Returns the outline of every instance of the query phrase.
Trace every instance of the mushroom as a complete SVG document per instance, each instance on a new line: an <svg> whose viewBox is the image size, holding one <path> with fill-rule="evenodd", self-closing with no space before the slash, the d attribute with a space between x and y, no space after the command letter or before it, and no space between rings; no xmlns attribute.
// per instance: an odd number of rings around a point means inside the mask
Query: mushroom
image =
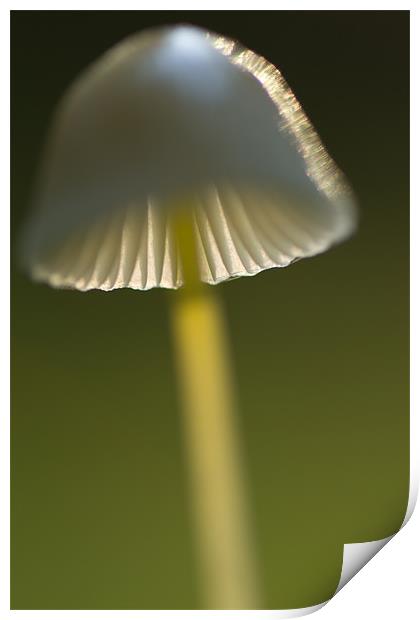
<svg viewBox="0 0 420 620"><path fill-rule="evenodd" d="M159 287L177 290L170 305L181 397L198 546L209 608L239 609L260 607L258 582L248 520L222 307L211 285L240 276L250 276L270 268L288 266L296 260L320 253L349 236L355 228L355 201L340 171L336 168L280 72L266 60L234 41L188 25L149 30L129 37L103 55L79 77L64 96L55 116L35 194L35 206L23 235L23 261L32 277L55 287L108 291L126 287L143 290Z"/></svg>

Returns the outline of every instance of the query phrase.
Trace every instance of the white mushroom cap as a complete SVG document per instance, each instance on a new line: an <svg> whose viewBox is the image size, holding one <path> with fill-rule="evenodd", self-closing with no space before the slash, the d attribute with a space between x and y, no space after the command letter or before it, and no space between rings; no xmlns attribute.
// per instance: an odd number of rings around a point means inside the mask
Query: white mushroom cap
<svg viewBox="0 0 420 620"><path fill-rule="evenodd" d="M355 211L352 195L277 68L234 42L187 25L148 31L125 39L86 70L64 96L55 117L37 187L36 205L23 237L24 260L33 277L57 287L110 290L125 287L144 289L155 287L176 288L182 285L182 270L172 228L173 209L186 199L191 208L201 280L210 284L275 267L284 267L299 259L319 253L348 236L355 227Z"/></svg>

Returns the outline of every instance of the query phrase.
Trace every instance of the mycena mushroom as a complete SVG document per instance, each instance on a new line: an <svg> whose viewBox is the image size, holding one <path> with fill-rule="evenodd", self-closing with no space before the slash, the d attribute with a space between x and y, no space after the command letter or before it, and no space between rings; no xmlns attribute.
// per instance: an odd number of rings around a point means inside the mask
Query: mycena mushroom
<svg viewBox="0 0 420 620"><path fill-rule="evenodd" d="M24 261L33 278L56 287L109 291L125 287L142 290L158 287L178 290L172 294L170 308L180 387L198 545L209 608L259 608L257 573L251 543L235 420L223 311L211 285L240 276L250 276L269 268L284 267L301 258L317 254L346 238L355 228L354 200L342 175L328 155L280 72L263 58L230 40L187 26L147 31L127 38L87 69L67 91L56 113L36 191L35 207L24 235Z"/></svg>

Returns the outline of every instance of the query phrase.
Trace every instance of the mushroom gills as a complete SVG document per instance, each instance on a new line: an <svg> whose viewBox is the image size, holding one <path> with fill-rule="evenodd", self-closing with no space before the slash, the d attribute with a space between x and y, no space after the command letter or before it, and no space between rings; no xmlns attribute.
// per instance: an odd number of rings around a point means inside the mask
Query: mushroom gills
<svg viewBox="0 0 420 620"><path fill-rule="evenodd" d="M301 258L319 253L340 240L335 210L322 212L317 209L310 210L288 202L286 197L278 198L267 193L225 186L210 188L196 195L191 214L194 223L197 254L201 280L209 284L214 284L237 277L254 275L266 269L286 266ZM32 261L34 278L59 288L73 288L83 291L94 289L108 291L125 287L140 290L146 290L156 287L175 289L183 285L182 267L176 245L170 209L165 209L150 198L146 206L132 205L108 214L72 234L54 250L44 251ZM348 228L343 221L342 226L344 236Z"/></svg>

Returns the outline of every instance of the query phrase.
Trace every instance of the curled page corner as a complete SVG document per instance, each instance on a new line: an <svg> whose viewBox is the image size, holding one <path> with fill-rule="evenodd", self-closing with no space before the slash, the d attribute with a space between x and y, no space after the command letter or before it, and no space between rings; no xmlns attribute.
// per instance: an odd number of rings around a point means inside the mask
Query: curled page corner
<svg viewBox="0 0 420 620"><path fill-rule="evenodd" d="M350 543L344 544L342 569L339 583L333 597L388 543L392 539L395 534L390 536L380 540L358 543Z"/></svg>
<svg viewBox="0 0 420 620"><path fill-rule="evenodd" d="M410 483L409 496L405 516L402 524L399 530L388 537L378 540L366 542L344 544L342 570L338 586L333 596L335 596L363 567L407 524L413 513L417 499L418 489L418 482L417 477L412 477Z"/></svg>
<svg viewBox="0 0 420 620"><path fill-rule="evenodd" d="M354 543L344 543L342 567L339 583L331 599L329 599L319 604L303 608L296 609L280 610L276 612L275 617L280 619L300 617L314 613L326 605L390 540L407 524L413 513L416 504L418 493L418 477L411 477L408 502L404 520L399 530L393 534L385 538L373 541Z"/></svg>

